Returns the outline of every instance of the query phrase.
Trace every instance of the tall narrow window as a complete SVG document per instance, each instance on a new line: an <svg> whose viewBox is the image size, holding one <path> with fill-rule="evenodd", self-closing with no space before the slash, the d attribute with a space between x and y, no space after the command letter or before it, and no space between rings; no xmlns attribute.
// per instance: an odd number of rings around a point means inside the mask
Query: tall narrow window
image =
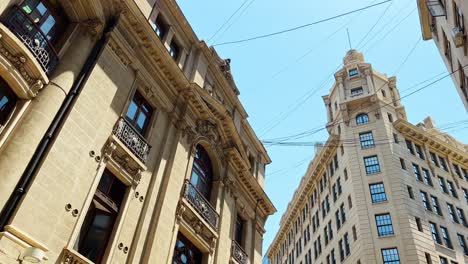
<svg viewBox="0 0 468 264"><path fill-rule="evenodd" d="M459 221L456 214L455 215L455 210L453 205L448 203L447 202L447 207L450 217L451 218L453 222L458 223L459 223Z"/></svg>
<svg viewBox="0 0 468 264"><path fill-rule="evenodd" d="M349 256L350 254L350 243L348 233L346 233L344 234L345 250L346 256Z"/></svg>
<svg viewBox="0 0 468 264"><path fill-rule="evenodd" d="M127 109L126 118L139 133L143 135L145 134L153 111L152 107L149 104L140 93L136 91L134 96Z"/></svg>
<svg viewBox="0 0 468 264"><path fill-rule="evenodd" d="M413 171L417 180L419 181L423 181L422 178L419 166L413 163L412 165L413 169Z"/></svg>
<svg viewBox="0 0 468 264"><path fill-rule="evenodd" d="M438 179L439 185L440 187L443 192L449 194L445 181L445 179L439 176L438 175Z"/></svg>
<svg viewBox="0 0 468 264"><path fill-rule="evenodd" d="M458 194L457 193L454 185L453 182L447 180L447 183L448 189L450 193L453 197L458 198Z"/></svg>
<svg viewBox="0 0 468 264"><path fill-rule="evenodd" d="M440 229L443 241L445 246L451 249L453 249L453 247L448 231L446 227L440 226Z"/></svg>
<svg viewBox="0 0 468 264"><path fill-rule="evenodd" d="M459 234L457 234L457 235L459 242L461 248L463 249L464 255L468 256L468 247L466 243L465 237L463 235Z"/></svg>
<svg viewBox="0 0 468 264"><path fill-rule="evenodd" d="M458 217L460 221L460 222L463 226L468 227L464 213L463 209L457 208L456 207Z"/></svg>
<svg viewBox="0 0 468 264"><path fill-rule="evenodd" d="M439 215L442 215L442 213L437 197L431 195L430 197L431 197L433 211Z"/></svg>
<svg viewBox="0 0 468 264"><path fill-rule="evenodd" d="M426 192L422 191L420 191L422 201L423 205L427 211L428 210L431 211L431 206L428 201L428 197Z"/></svg>
<svg viewBox="0 0 468 264"><path fill-rule="evenodd" d="M238 214L236 218L235 231L234 238L238 245L242 247L243 245L244 224L244 221Z"/></svg>
<svg viewBox="0 0 468 264"><path fill-rule="evenodd" d="M410 154L415 155L415 153L412 142L409 140L405 140L407 148L407 150Z"/></svg>
<svg viewBox="0 0 468 264"><path fill-rule="evenodd" d="M427 185L432 186L433 186L432 180L430 174L430 173L427 169L423 168L422 169L424 181Z"/></svg>
<svg viewBox="0 0 468 264"><path fill-rule="evenodd" d="M359 125L365 124L369 122L369 118L367 114L363 113L362 114L358 114L356 117L356 124Z"/></svg>
<svg viewBox="0 0 468 264"><path fill-rule="evenodd" d="M378 157L374 155L375 156L364 157L364 161L366 172L366 174L372 174L380 172L380 167Z"/></svg>
<svg viewBox="0 0 468 264"><path fill-rule="evenodd" d="M448 167L446 162L444 158L440 156L439 157L439 162L443 170L447 171L448 173Z"/></svg>
<svg viewBox="0 0 468 264"><path fill-rule="evenodd" d="M431 232L433 239L436 243L441 244L441 240L440 237L436 224L435 224L431 222L429 222L429 224Z"/></svg>
<svg viewBox="0 0 468 264"><path fill-rule="evenodd" d="M179 232L174 251L172 264L195 264L202 263L202 252L191 242L181 234Z"/></svg>
<svg viewBox="0 0 468 264"><path fill-rule="evenodd" d="M430 152L431 162L437 167L439 167L439 162L438 162L436 154L432 152Z"/></svg>
<svg viewBox="0 0 468 264"><path fill-rule="evenodd" d="M0 133L2 129L2 127L6 126L6 124L10 118L15 108L17 102L17 98L16 96L12 91L6 82L0 77Z"/></svg>
<svg viewBox="0 0 468 264"><path fill-rule="evenodd" d="M109 243L110 237L114 228L116 219L120 210L127 187L113 175L109 171L105 170L100 181L90 206L87 212L82 226L77 244L75 246L79 253L95 263L100 263Z"/></svg>
<svg viewBox="0 0 468 264"><path fill-rule="evenodd" d="M416 153L419 158L424 160L425 158L422 148L422 147L416 144L415 145Z"/></svg>
<svg viewBox="0 0 468 264"><path fill-rule="evenodd" d="M179 59L181 49L177 42L174 40L172 40L169 46L168 50L171 57L176 61Z"/></svg>
<svg viewBox="0 0 468 264"><path fill-rule="evenodd" d="M212 181L213 178L211 161L205 149L201 145L197 145L197 150L195 155L191 177L190 181L193 186L209 201L210 200Z"/></svg>
<svg viewBox="0 0 468 264"><path fill-rule="evenodd" d="M158 37L161 39L165 36L168 30L168 26L167 25L163 20L161 16L162 15L158 15L154 23L155 24L152 24L153 29Z"/></svg>

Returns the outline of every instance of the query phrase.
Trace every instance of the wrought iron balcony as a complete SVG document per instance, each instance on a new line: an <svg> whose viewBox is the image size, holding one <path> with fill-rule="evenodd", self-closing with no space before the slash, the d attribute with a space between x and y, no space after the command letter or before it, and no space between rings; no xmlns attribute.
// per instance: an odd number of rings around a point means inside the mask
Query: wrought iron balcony
<svg viewBox="0 0 468 264"><path fill-rule="evenodd" d="M231 255L231 256L237 263L242 264L247 264L248 259L248 255L247 255L239 244L234 240L232 240Z"/></svg>
<svg viewBox="0 0 468 264"><path fill-rule="evenodd" d="M33 20L20 6L13 6L7 13L3 20L4 24L17 36L30 51L46 73L48 75L50 74L57 64L58 60L58 56L53 46L37 24Z"/></svg>
<svg viewBox="0 0 468 264"><path fill-rule="evenodd" d="M193 186L188 180L185 182L185 186L183 195L185 199L189 202L205 221L209 223L217 232L218 229L219 215L206 198L199 192L195 186Z"/></svg>
<svg viewBox="0 0 468 264"><path fill-rule="evenodd" d="M114 128L113 133L139 160L146 164L151 147L144 138L125 118L121 117Z"/></svg>

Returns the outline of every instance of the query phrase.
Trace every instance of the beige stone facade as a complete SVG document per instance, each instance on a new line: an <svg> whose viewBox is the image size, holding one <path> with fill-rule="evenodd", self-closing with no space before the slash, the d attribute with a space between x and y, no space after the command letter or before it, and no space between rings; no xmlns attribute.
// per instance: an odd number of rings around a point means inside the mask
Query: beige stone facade
<svg viewBox="0 0 468 264"><path fill-rule="evenodd" d="M323 97L327 109L329 138L326 144L318 147L317 152L301 181L280 222L280 228L266 254L271 264L349 263L354 264L387 263L391 264L404 263L468 263L468 152L468 147L436 128L430 118L414 126L407 121L404 108L400 103L395 77L389 77L374 70L356 50L350 50L344 59L344 67L335 74L336 81L328 95Z"/></svg>
<svg viewBox="0 0 468 264"><path fill-rule="evenodd" d="M198 39L174 0L84 0L80 1L22 0L9 0L0 2L0 205L5 224L0 231L0 263L26 263L37 260L41 263L93 263L92 258L98 263L177 263L183 258L193 259L191 263L260 263L262 259L262 240L267 217L276 211L264 190L265 166L271 162L268 155L247 121L247 114L238 97L239 93L230 70L230 61L221 59L214 50Z"/></svg>
<svg viewBox="0 0 468 264"><path fill-rule="evenodd" d="M468 111L468 81L466 72L468 72L468 46L466 34L466 30L465 14L468 14L468 2L461 0L436 0L432 1L426 0L417 0L423 40L428 40L433 39L449 72L454 83L458 93L467 111Z"/></svg>

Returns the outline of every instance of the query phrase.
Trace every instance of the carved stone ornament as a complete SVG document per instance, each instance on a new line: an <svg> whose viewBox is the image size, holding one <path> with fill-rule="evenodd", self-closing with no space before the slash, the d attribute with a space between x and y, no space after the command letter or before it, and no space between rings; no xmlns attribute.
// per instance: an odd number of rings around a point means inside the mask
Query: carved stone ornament
<svg viewBox="0 0 468 264"><path fill-rule="evenodd" d="M132 63L131 58L129 58L129 57L120 46L112 37L109 42L109 46L114 53L119 59L122 64L126 67ZM146 90L145 91L146 93Z"/></svg>
<svg viewBox="0 0 468 264"><path fill-rule="evenodd" d="M207 138L213 142L216 143L218 143L219 137L216 125L211 122L207 120L200 120L202 121L198 121L196 130L199 135Z"/></svg>
<svg viewBox="0 0 468 264"><path fill-rule="evenodd" d="M176 214L176 218L177 222L181 223L180 222L182 221L184 213L186 209L186 208L180 201L177 207Z"/></svg>
<svg viewBox="0 0 468 264"><path fill-rule="evenodd" d="M105 147L103 151L103 154L104 162L108 162L111 157L112 157L112 153L115 151L116 147L117 147L115 143L111 141L109 141L107 145Z"/></svg>
<svg viewBox="0 0 468 264"><path fill-rule="evenodd" d="M195 217L192 221L192 226L195 232L196 235L201 234L202 229L203 227L203 223L199 220L196 218Z"/></svg>
<svg viewBox="0 0 468 264"><path fill-rule="evenodd" d="M90 20L83 21L82 24L86 30L86 31L91 37L96 38L102 32L104 23L101 20L97 19L88 19Z"/></svg>
<svg viewBox="0 0 468 264"><path fill-rule="evenodd" d="M210 241L210 250L209 248L210 254L214 253L216 246L217 241L216 237L212 237Z"/></svg>

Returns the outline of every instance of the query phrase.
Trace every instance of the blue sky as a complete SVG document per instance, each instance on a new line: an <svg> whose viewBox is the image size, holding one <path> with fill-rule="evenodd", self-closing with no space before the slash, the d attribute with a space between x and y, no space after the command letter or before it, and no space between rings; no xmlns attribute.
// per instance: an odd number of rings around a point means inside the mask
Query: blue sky
<svg viewBox="0 0 468 264"><path fill-rule="evenodd" d="M433 41L422 41L415 0L393 0L390 7L388 3L365 11L285 34L244 43L220 46L216 48L221 57L232 59L231 65L236 83L241 93L240 97L249 115L249 121L261 140L291 135L322 126L326 123L326 112L321 96L327 94L332 84L332 76L349 47L346 31L349 27L353 47L364 53L367 62L372 63L374 70L393 76L397 72L397 85L402 96L422 86L412 86L441 73L447 74L446 68ZM276 0L247 0L245 12L235 16L234 23L207 43L212 44L241 39L285 29L312 22L379 2L374 0L333 0L321 1L299 0L280 1ZM268 219L264 241L264 253L278 230L280 219L314 153L314 147L269 147L268 152L274 162L266 168L266 191L279 211ZM465 110L450 78L446 79L403 99L409 121L416 124L431 115L439 126L468 118ZM208 40L217 30L245 0L220 1L210 0L201 1L178 0L179 5L200 39ZM300 140L314 142L326 141L328 135L325 130ZM464 143L468 143L467 127L449 133ZM414 47L414 51L404 64L405 59ZM375 23L374 30L367 34Z"/></svg>

